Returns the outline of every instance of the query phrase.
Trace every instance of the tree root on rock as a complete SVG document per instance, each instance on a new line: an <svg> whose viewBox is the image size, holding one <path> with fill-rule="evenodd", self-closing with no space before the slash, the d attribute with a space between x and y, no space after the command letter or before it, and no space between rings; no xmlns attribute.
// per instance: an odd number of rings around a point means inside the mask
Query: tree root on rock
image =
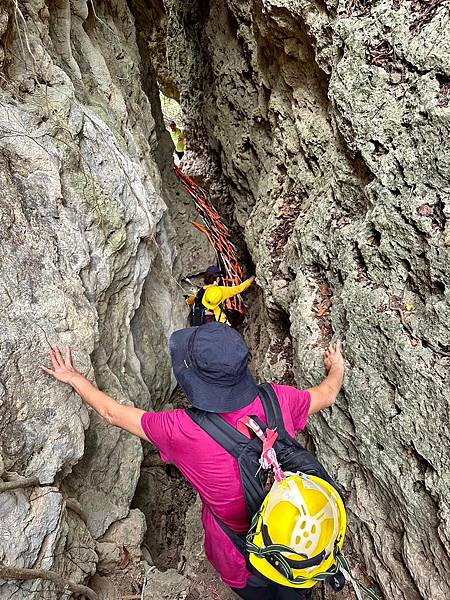
<svg viewBox="0 0 450 600"><path fill-rule="evenodd" d="M5 492L23 488L32 487L36 486L40 484L38 477L29 477L27 478L21 478L13 479L10 481L4 482L0 482L0 494Z"/></svg>
<svg viewBox="0 0 450 600"><path fill-rule="evenodd" d="M79 595L83 595L90 600L98 600L98 595L90 588L81 584L77 584L69 580L62 577L57 573L49 570L31 569L12 567L0 563L0 578L6 580L26 580L41 579L53 582L55 585L64 590L69 590L75 594Z"/></svg>

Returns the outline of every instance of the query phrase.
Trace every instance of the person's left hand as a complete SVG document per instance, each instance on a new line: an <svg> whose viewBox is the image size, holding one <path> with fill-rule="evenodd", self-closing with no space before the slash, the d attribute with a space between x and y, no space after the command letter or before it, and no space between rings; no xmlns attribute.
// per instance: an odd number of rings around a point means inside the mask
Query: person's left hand
<svg viewBox="0 0 450 600"><path fill-rule="evenodd" d="M51 349L49 356L52 363L53 370L46 367L42 366L42 370L59 381L66 383L70 385L74 378L79 375L78 371L73 367L72 362L71 350L68 346L66 347L65 358L63 359L60 349L56 346Z"/></svg>

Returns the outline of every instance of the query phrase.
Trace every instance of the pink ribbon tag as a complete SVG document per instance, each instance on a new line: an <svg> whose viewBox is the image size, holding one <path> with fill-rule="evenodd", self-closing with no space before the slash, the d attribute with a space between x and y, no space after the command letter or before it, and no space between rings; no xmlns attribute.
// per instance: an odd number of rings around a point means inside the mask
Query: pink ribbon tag
<svg viewBox="0 0 450 600"><path fill-rule="evenodd" d="M241 421L261 439L263 443L263 450L259 461L262 469L266 470L271 467L273 468L275 481L280 481L286 478L286 476L279 465L274 447L273 447L278 437L278 432L269 428L266 429L266 436L263 432L259 425L250 417L244 417Z"/></svg>

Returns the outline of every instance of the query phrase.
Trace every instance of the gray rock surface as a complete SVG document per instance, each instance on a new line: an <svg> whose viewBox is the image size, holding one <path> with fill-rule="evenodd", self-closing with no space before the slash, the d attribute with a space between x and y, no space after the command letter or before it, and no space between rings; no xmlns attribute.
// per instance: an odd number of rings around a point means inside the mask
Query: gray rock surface
<svg viewBox="0 0 450 600"><path fill-rule="evenodd" d="M449 597L449 439L448 430L450 343L449 325L450 191L448 139L450 131L450 18L446 4L385 1L376 4L282 0L210 1L206 11L202 2L166 1L160 52L154 58L169 57L166 65L154 67L176 83L186 120L225 176L229 192L227 208L244 231L264 296L264 306L248 328L262 379L288 380L293 375L298 386L312 385L322 377L321 355L324 347L337 336L344 339L348 369L343 392L333 410L310 420L308 431L319 456L346 489L354 562L379 588L382 597L405 600ZM267 315L275 322L267 326Z"/></svg>
<svg viewBox="0 0 450 600"><path fill-rule="evenodd" d="M117 543L106 541L107 542L100 541L102 542L97 542L95 547L98 558L97 568L96 571L100 574L107 574L115 571L121 564L123 560L123 554L122 549Z"/></svg>
<svg viewBox="0 0 450 600"><path fill-rule="evenodd" d="M114 522L108 529L102 538L102 543L112 543L119 547L122 551L125 549L129 557L133 560L139 559L141 555L141 547L146 529L146 522L144 514L138 509L132 509L124 519Z"/></svg>
<svg viewBox="0 0 450 600"><path fill-rule="evenodd" d="M3 3L0 8L0 231L0 325L0 474L4 469L39 479L41 486L2 494L0 505L0 560L8 565L53 569L75 581L85 581L95 570L98 560L95 542L118 520L127 517L139 475L142 452L140 441L103 423L66 386L50 380L40 369L51 345L72 346L76 366L120 401L149 409L163 404L174 388L167 348L169 334L186 323L186 311L178 281L182 273L205 266L210 255L207 241L188 223L194 216L190 201L178 187L171 172L171 140L163 128L155 77L149 75L146 54L141 61L140 38L126 0L106 4L78 0L49 3L33 0ZM1 599L67 598L69 594L56 590L52 584L38 580L17 584L0 581ZM64 502L65 497L74 499L75 513Z"/></svg>
<svg viewBox="0 0 450 600"><path fill-rule="evenodd" d="M309 441L347 492L352 560L360 576L377 585L383 598L440 600L450 596L448 579L450 530L448 426L450 345L449 250L450 16L445 2L432 3L386 0L376 3L299 0L195 1L119 0L112 2L21 0L0 5L0 349L0 476L38 477L39 485L2 494L0 505L0 560L6 564L55 570L73 581L86 581L98 568L108 574L118 562L116 548L127 545L130 506L137 485L142 457L141 442L100 422L69 389L47 378L38 370L52 344L72 345L77 366L117 399L148 409L164 407L174 386L166 343L172 330L185 324L186 312L177 283L182 273L199 271L212 257L205 239L187 224L193 216L190 200L180 190L171 171L171 143L163 127L156 78L164 92L180 99L193 151L185 166L209 185L215 204L245 236L264 294L254 294L247 331L258 376L307 386L320 381L322 349L335 337L343 337L348 368L343 394L330 412L310 420ZM197 504L187 515L179 573L153 573L152 597L183 597L195 590L207 599L227 595L202 555ZM0 582L1 599L29 600L69 598L49 582ZM121 581L95 575L91 584L109 600L132 581L136 590L142 583L142 565L133 562ZM159 497L152 489L164 479L144 468L137 496ZM144 528L138 524L132 548L141 540ZM161 503L170 506L172 495L165 489Z"/></svg>
<svg viewBox="0 0 450 600"><path fill-rule="evenodd" d="M188 597L190 584L188 580L175 569L170 569L164 572L156 570L150 573L147 578L147 585L144 594L144 600L184 600Z"/></svg>

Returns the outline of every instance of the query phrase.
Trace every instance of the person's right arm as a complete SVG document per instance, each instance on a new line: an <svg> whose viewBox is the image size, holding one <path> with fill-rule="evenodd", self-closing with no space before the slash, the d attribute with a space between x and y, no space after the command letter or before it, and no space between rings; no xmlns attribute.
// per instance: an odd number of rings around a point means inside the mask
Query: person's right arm
<svg viewBox="0 0 450 600"><path fill-rule="evenodd" d="M141 425L141 421L144 411L132 406L121 404L108 395L101 391L73 367L72 363L71 350L67 346L65 358L63 358L58 347L54 346L49 354L53 369L42 367L45 372L54 378L71 386L89 406L90 406L102 417L111 424L149 441L143 430Z"/></svg>
<svg viewBox="0 0 450 600"><path fill-rule="evenodd" d="M186 304L190 306L194 304L195 303L196 295L197 294L192 294L186 298Z"/></svg>
<svg viewBox="0 0 450 600"><path fill-rule="evenodd" d="M343 382L345 368L344 361L341 351L341 343L338 339L335 346L330 345L324 355L324 362L327 373L327 377L318 385L308 390L311 397L311 402L308 414L309 416L333 405L342 386Z"/></svg>

